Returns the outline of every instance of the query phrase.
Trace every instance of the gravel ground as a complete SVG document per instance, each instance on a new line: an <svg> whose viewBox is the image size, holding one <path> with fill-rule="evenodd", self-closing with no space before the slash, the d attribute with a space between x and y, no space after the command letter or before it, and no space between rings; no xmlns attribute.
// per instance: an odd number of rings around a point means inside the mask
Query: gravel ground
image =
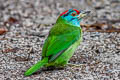
<svg viewBox="0 0 120 80"><path fill-rule="evenodd" d="M91 10L92 12L90 17L82 22L82 23L87 24L91 24L97 21L115 20L119 20L120 18L120 1L118 0L86 0L35 0L37 1L31 0L0 0L0 27L4 27L8 29L8 31L6 34L0 35L0 80L120 80L120 33L115 32L111 33L89 32L84 32L83 35L83 41L76 51L72 58L71 57L70 63L80 65L79 67L67 66L62 70L44 71L39 71L35 74L31 76L27 77L23 75L26 70L31 66L41 59L41 52L44 41L48 34L48 32L52 26L55 22L57 18L60 13L67 9L73 8L87 10ZM111 24L116 26L116 27L120 26L120 22L116 22Z"/></svg>

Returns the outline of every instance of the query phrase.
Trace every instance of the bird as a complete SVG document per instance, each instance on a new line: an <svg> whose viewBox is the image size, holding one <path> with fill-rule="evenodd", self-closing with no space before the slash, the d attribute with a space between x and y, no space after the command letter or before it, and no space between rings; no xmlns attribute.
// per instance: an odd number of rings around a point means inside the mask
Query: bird
<svg viewBox="0 0 120 80"><path fill-rule="evenodd" d="M88 15L91 12L89 11L73 9L69 9L60 14L57 20L56 21L56 22L51 29L50 28L49 34L44 43L42 50L42 59L35 64L23 74L26 76L30 76L31 75L40 69L40 68L45 67L63 67L67 65L68 63L68 62L72 56L82 40L82 29L80 25L80 23L84 17Z"/></svg>

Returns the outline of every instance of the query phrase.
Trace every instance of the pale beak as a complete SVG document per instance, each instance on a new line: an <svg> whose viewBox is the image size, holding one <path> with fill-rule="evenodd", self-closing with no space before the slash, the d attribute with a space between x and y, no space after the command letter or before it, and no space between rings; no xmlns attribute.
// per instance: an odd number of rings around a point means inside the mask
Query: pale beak
<svg viewBox="0 0 120 80"><path fill-rule="evenodd" d="M89 15L91 11L81 11L79 15L78 14L78 19L84 18L85 17Z"/></svg>

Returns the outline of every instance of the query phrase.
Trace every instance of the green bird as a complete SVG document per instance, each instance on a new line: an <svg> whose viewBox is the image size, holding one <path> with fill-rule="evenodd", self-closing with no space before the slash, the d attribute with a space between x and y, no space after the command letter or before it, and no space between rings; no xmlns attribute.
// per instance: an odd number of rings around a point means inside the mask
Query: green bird
<svg viewBox="0 0 120 80"><path fill-rule="evenodd" d="M37 63L32 66L31 68L26 71L24 75L27 76L31 75L32 74L38 70L42 67L48 67L52 66L57 67L63 67L67 64L69 60L72 56L76 49L79 45L82 39L82 30L80 26L80 23L83 18L84 17L90 13L90 11L80 11L76 9L70 9L68 10L67 10L61 14L60 15L57 20L56 22L49 32L49 34L43 46L42 53L42 60L37 62Z"/></svg>

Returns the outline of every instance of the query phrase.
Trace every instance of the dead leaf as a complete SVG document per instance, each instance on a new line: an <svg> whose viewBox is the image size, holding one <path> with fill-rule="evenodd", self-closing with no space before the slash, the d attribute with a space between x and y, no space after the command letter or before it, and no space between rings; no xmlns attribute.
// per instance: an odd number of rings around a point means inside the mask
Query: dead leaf
<svg viewBox="0 0 120 80"><path fill-rule="evenodd" d="M18 22L18 20L12 17L10 17L5 23L4 21L4 25L9 24L13 24Z"/></svg>
<svg viewBox="0 0 120 80"><path fill-rule="evenodd" d="M12 17L11 16L8 20L9 22L14 23L18 21L18 20Z"/></svg>
<svg viewBox="0 0 120 80"><path fill-rule="evenodd" d="M115 28L116 27L111 24L106 22L107 23L97 22L96 23L89 25L87 25L81 24L81 26L83 29L83 31L92 32L120 32L120 27L119 29ZM114 21L113 19L113 22L116 22L120 20Z"/></svg>
<svg viewBox="0 0 120 80"><path fill-rule="evenodd" d="M4 28L0 28L0 35L1 35L7 32L8 30Z"/></svg>
<svg viewBox="0 0 120 80"><path fill-rule="evenodd" d="M27 61L31 60L31 58L21 57L22 56L18 56L14 58L16 62L17 61Z"/></svg>
<svg viewBox="0 0 120 80"><path fill-rule="evenodd" d="M4 53L15 52L19 49L17 48L8 48L4 50L1 51Z"/></svg>

